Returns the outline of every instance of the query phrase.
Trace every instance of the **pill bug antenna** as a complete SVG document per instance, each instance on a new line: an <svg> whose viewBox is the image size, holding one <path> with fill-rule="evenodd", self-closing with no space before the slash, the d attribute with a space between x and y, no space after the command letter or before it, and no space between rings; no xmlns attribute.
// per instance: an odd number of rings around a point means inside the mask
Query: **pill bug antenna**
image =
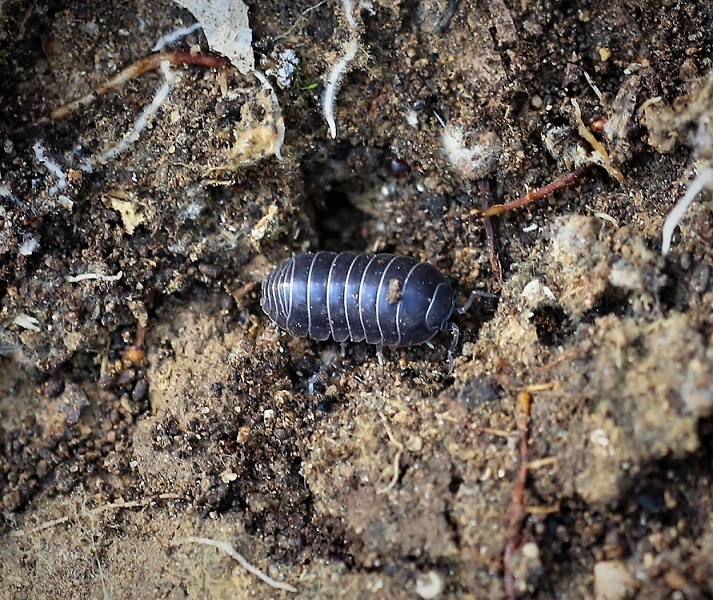
<svg viewBox="0 0 713 600"><path fill-rule="evenodd" d="M457 306L453 309L456 314L464 314L469 310L476 299L477 298L497 299L500 297L495 294L490 293L479 290L472 290L466 302L461 306Z"/></svg>

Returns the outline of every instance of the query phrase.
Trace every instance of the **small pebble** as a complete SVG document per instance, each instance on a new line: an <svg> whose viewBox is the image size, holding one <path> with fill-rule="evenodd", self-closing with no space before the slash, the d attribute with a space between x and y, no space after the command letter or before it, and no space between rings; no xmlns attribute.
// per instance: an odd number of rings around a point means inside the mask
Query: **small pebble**
<svg viewBox="0 0 713 600"><path fill-rule="evenodd" d="M441 593L444 586L442 577L436 571L430 571L419 576L416 583L416 592L419 597L427 600L437 598Z"/></svg>
<svg viewBox="0 0 713 600"><path fill-rule="evenodd" d="M694 291L700 294L704 293L708 287L710 276L710 267L703 263L698 263L693 269L691 276L691 286Z"/></svg>
<svg viewBox="0 0 713 600"><path fill-rule="evenodd" d="M144 401L147 397L148 393L148 382L144 379L139 379L134 387L131 397L134 402L140 402Z"/></svg>
<svg viewBox="0 0 713 600"><path fill-rule="evenodd" d="M616 561L605 561L595 564L594 569L594 594L595 600L627 600L633 597L638 588L638 584L634 576L629 570L623 562L614 560Z"/></svg>

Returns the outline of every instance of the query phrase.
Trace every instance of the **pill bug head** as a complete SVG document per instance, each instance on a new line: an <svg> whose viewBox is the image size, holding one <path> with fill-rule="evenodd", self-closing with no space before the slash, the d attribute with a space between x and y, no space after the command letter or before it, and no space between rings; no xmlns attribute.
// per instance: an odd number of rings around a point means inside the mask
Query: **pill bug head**
<svg viewBox="0 0 713 600"><path fill-rule="evenodd" d="M437 332L449 328L448 324L456 306L456 301L454 292L450 285L443 283L436 288L425 317L426 325Z"/></svg>
<svg viewBox="0 0 713 600"><path fill-rule="evenodd" d="M398 323L401 336L399 346L420 344L428 341L440 331L449 328L448 322L456 307L455 293L443 275L434 267L427 263L420 263L413 270L404 284L404 290L398 312Z"/></svg>

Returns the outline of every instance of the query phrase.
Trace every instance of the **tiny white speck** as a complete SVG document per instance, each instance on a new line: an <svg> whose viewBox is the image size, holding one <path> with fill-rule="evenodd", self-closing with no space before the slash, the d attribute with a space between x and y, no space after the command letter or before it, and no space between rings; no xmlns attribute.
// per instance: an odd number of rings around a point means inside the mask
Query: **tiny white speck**
<svg viewBox="0 0 713 600"><path fill-rule="evenodd" d="M528 233L534 231L538 229L538 225L534 223L533 223L522 229L523 232Z"/></svg>
<svg viewBox="0 0 713 600"><path fill-rule="evenodd" d="M21 244L19 249L19 253L23 256L30 256L37 250L39 246L39 241L37 237L31 236L26 236Z"/></svg>
<svg viewBox="0 0 713 600"><path fill-rule="evenodd" d="M410 109L406 112L405 117L406 123L410 126L414 128L418 128L418 115L416 111Z"/></svg>

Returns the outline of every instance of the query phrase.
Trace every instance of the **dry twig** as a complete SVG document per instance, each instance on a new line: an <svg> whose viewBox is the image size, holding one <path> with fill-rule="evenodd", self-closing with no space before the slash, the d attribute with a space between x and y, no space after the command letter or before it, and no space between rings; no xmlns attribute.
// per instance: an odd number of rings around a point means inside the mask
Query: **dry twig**
<svg viewBox="0 0 713 600"><path fill-rule="evenodd" d="M556 179L549 184L536 190L530 192L518 199L507 203L494 205L486 209L474 209L468 214L480 218L485 218L500 215L511 210L524 206L549 195L571 184L588 169L590 165L584 165Z"/></svg>
<svg viewBox="0 0 713 600"><path fill-rule="evenodd" d="M524 497L528 471L530 467L528 463L528 436L533 392L552 389L555 384L549 383L528 386L518 394L519 417L518 422L519 450L519 465L514 484L511 505L511 514L509 522L509 535L504 551L503 560L504 582L507 600L516 600L515 580L513 559L515 554L521 545L522 538L521 533L523 522L527 513L532 514L533 509L527 509L524 505ZM542 509L544 515L555 511L552 507Z"/></svg>
<svg viewBox="0 0 713 600"><path fill-rule="evenodd" d="M504 282L502 269L496 245L496 240L492 220L489 216L483 216L483 223L485 230L491 267L492 270L497 279L499 285L499 289L502 290ZM488 211L490 204L490 196L488 186L485 181L479 181L479 193L483 210Z"/></svg>
<svg viewBox="0 0 713 600"><path fill-rule="evenodd" d="M508 600L516 600L515 583L515 578L513 570L513 557L521 541L521 528L525 512L523 503L527 474L527 444L532 396L529 391L523 391L518 394L518 403L520 410L520 417L518 425L519 439L519 465L514 485L511 506L511 514L509 524L509 537L505 548L503 561L505 590Z"/></svg>

